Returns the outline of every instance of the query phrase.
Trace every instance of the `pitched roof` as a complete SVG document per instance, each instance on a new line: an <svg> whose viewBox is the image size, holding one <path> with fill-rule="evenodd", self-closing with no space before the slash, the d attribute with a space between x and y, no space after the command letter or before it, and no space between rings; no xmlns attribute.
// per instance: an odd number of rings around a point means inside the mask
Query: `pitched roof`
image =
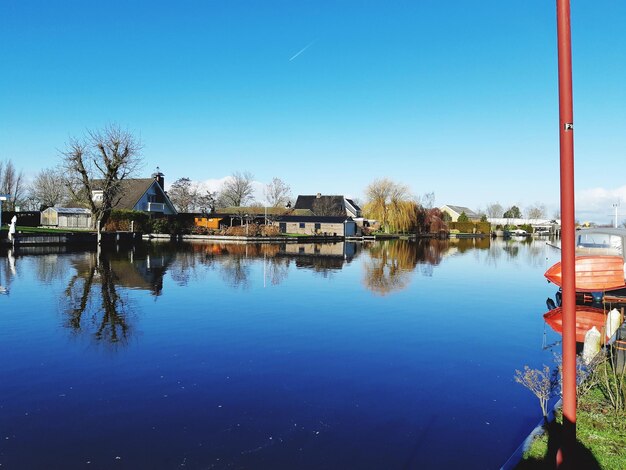
<svg viewBox="0 0 626 470"><path fill-rule="evenodd" d="M132 179L125 179L120 181L119 203L115 204L115 209L127 209L132 210L140 199L156 180L153 178L134 178ZM101 190L103 180L93 180L93 190Z"/></svg>
<svg viewBox="0 0 626 470"><path fill-rule="evenodd" d="M121 197L116 207L119 209L133 209L137 203L145 193L156 181L152 178L145 178L143 179L126 179L121 182Z"/></svg>
<svg viewBox="0 0 626 470"><path fill-rule="evenodd" d="M463 212L470 218L477 218L481 216L468 208L463 206L447 205L445 206L447 207L459 214L463 213Z"/></svg>
<svg viewBox="0 0 626 470"><path fill-rule="evenodd" d="M65 207L49 207L43 211L53 212L57 212L58 214L79 215L83 214L84 215L91 215L91 211L85 208Z"/></svg>
<svg viewBox="0 0 626 470"><path fill-rule="evenodd" d="M345 209L344 202L344 197L339 195L329 195L331 196L323 195L319 196L315 195L299 195L294 206L295 209L306 209L313 210L315 202L317 201L321 202L328 207L337 206L338 208Z"/></svg>
<svg viewBox="0 0 626 470"><path fill-rule="evenodd" d="M345 200L350 204L358 211L359 211L362 209L351 199L346 198Z"/></svg>

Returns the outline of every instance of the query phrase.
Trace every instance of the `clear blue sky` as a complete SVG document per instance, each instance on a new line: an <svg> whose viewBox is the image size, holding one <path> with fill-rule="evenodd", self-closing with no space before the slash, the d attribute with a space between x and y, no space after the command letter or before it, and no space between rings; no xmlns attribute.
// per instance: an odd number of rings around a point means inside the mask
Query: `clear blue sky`
<svg viewBox="0 0 626 470"><path fill-rule="evenodd" d="M359 197L372 179L385 176L408 185L416 195L434 190L437 204L456 204L478 209L498 200L503 206L545 203L552 215L558 203L558 129L555 1L527 0L515 2L483 0L386 2L260 1L137 2L133 1L0 1L0 159L11 159L31 177L41 168L54 165L69 138L113 122L142 136L146 175L159 165L169 182L186 175L197 181L222 178L236 171L251 171L261 183L278 176L290 184L294 194L341 193ZM572 5L576 174L579 217L609 222L614 200L621 196L626 219L626 34L626 2L617 0L575 1Z"/></svg>

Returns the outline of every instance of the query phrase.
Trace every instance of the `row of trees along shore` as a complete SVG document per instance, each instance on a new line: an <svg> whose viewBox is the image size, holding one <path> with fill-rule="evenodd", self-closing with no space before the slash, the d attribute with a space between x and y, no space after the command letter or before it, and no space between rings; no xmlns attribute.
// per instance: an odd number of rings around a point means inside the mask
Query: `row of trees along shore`
<svg viewBox="0 0 626 470"><path fill-rule="evenodd" d="M121 182L125 179L137 176L143 162L142 155L143 144L136 136L116 125L109 125L101 130L87 131L81 138L72 138L61 153L59 164L52 168L41 169L30 184L26 184L23 171L17 171L11 160L0 162L0 192L10 195L4 206L5 210L14 210L18 206L24 210L40 210L46 207L69 205L81 205L90 209L94 215L94 221L103 227L122 196ZM389 233L428 232L437 232L445 228L445 216L434 205L434 192L427 193L420 197L412 194L407 186L385 178L372 181L365 189L362 207L364 216L379 222L381 231ZM179 212L210 212L222 207L284 207L293 200L290 185L276 176L264 189L264 205L254 200L254 175L250 172L235 172L225 180L219 191L209 191L187 177L179 178L168 187L168 195ZM484 216L518 218L523 215L517 206L511 206L507 211L498 203L492 203L482 212ZM316 215L343 215L344 207L333 207L323 198L314 208ZM527 218L545 218L545 207L539 203L527 209ZM97 200L94 196L95 181L100 192Z"/></svg>

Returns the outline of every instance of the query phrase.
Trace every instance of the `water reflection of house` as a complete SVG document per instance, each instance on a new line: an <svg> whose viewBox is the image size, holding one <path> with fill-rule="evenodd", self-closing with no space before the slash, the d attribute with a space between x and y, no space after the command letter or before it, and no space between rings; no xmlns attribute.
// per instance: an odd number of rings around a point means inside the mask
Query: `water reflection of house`
<svg viewBox="0 0 626 470"><path fill-rule="evenodd" d="M357 245L353 242L340 242L342 243L324 244L316 244L312 243L306 244L288 244L281 250L280 255L285 256L294 257L296 266L300 268L307 268L319 271L337 270L342 269L344 264L350 262L356 256L357 250Z"/></svg>
<svg viewBox="0 0 626 470"><path fill-rule="evenodd" d="M174 258L174 254L165 252L161 254L152 254L148 253L140 255L131 252L120 256L107 256L109 265L113 276L113 281L115 285L131 289L136 289L149 291L154 295L160 295L163 287L163 278L167 268L172 262ZM96 267L98 261L96 253L86 253L81 257L75 258L72 263L78 273L88 273Z"/></svg>
<svg viewBox="0 0 626 470"><path fill-rule="evenodd" d="M305 255L326 256L335 257L343 259L351 259L357 254L357 244L353 242L317 243L248 243L222 242L212 242L208 243L202 242L193 242L189 244L191 252L200 253L207 255L242 256L251 258L267 256L271 257L276 256L296 256Z"/></svg>
<svg viewBox="0 0 626 470"><path fill-rule="evenodd" d="M127 260L111 261L111 265L118 277L120 285L135 289L149 290L153 295L160 295L163 285L163 277L168 267L174 260L175 254L171 252L149 253L139 256L132 254Z"/></svg>
<svg viewBox="0 0 626 470"><path fill-rule="evenodd" d="M298 255L306 255L325 256L336 257L344 259L352 259L356 253L356 243L352 242L342 242L340 243L315 243L293 244L286 244L283 251L285 254Z"/></svg>

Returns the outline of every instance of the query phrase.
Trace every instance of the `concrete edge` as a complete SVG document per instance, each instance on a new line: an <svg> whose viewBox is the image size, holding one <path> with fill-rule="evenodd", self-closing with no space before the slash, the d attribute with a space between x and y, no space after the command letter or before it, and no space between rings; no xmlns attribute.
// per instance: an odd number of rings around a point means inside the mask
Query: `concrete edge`
<svg viewBox="0 0 626 470"><path fill-rule="evenodd" d="M152 240L163 241L214 241L240 243L288 243L335 242L344 241L345 237L323 237L319 236L311 237L256 237L234 236L206 235L180 235L158 234L144 234L142 239L148 241Z"/></svg>

